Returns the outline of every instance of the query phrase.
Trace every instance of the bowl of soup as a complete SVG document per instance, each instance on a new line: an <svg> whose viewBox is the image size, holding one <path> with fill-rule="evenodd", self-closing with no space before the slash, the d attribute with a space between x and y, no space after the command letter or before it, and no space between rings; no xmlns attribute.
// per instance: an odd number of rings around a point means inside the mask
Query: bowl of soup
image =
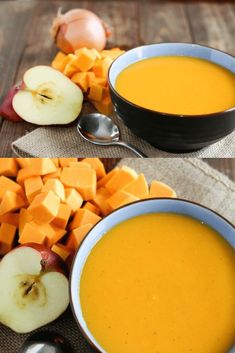
<svg viewBox="0 0 235 353"><path fill-rule="evenodd" d="M138 136L146 140L153 145L164 150L174 152L188 152L200 149L216 142L235 130L235 57L218 50L200 45L181 43L159 43L135 48L122 55L114 61L110 68L108 77L111 95L114 107L118 115L131 130Z"/></svg>
<svg viewBox="0 0 235 353"><path fill-rule="evenodd" d="M81 331L87 340L98 352L107 353L173 353L235 353L235 227L222 217L211 210L200 205L185 200L164 198L139 201L118 209L97 223L84 240L77 253L72 268L70 282L71 303L73 312Z"/></svg>

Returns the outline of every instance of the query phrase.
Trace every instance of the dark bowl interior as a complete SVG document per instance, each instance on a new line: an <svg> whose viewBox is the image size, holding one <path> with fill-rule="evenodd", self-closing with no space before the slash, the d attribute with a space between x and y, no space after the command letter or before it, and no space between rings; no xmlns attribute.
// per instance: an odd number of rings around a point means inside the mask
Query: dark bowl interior
<svg viewBox="0 0 235 353"><path fill-rule="evenodd" d="M133 63L147 58L159 56L174 56L179 55L195 57L205 59L224 67L235 73L235 59L234 57L219 50L199 45L183 43L160 43L138 47L127 52L115 60L111 66L108 75L112 101L116 112L128 127L138 136L146 140L154 146L164 150L176 153L195 151L214 143L218 141L230 133L235 129L235 107L229 110L217 113L206 115L187 116L170 114L149 110L132 103L121 96L115 89L115 81L121 71Z"/></svg>

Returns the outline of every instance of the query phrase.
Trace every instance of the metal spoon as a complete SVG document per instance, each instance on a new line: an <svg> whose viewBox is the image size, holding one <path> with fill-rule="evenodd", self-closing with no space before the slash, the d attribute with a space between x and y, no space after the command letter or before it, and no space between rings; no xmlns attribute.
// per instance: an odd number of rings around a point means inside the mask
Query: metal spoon
<svg viewBox="0 0 235 353"><path fill-rule="evenodd" d="M91 114L86 114L80 117L77 128L81 136L86 140L94 144L99 145L105 146L116 145L122 146L127 148L134 152L139 157L143 158L147 157L146 155L133 146L122 141L120 141L120 133L118 127L110 118L105 115L97 113L89 113Z"/></svg>
<svg viewBox="0 0 235 353"><path fill-rule="evenodd" d="M20 353L72 353L73 351L70 345L66 339L62 336L54 332L50 332L45 331L41 332L38 332L28 337L29 338L25 341L20 350Z"/></svg>

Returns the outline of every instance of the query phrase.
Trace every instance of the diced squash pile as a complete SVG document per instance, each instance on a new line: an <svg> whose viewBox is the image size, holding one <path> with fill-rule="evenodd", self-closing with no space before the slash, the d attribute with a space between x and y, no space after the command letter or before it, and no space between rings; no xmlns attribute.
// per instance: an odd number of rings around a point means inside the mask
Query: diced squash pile
<svg viewBox="0 0 235 353"><path fill-rule="evenodd" d="M85 96L95 107L99 111L104 114L108 115L113 111L107 80L107 76L109 68L113 61L124 52L118 48L114 48L109 50L104 50L100 53L94 49L81 48L81 49L76 50L74 54L65 54L59 51L52 62L52 67L62 72L81 88Z"/></svg>
<svg viewBox="0 0 235 353"><path fill-rule="evenodd" d="M114 168L107 174L103 164L98 158L86 158L80 161L76 158L37 158L33 159L25 158L0 158L0 256L5 256L14 246L31 242L42 244L50 248L64 260L70 263L73 256L88 232L102 217L121 206L144 198L165 197L176 197L175 191L165 184L154 180L149 187L143 173L138 175L134 170L126 166Z"/></svg>

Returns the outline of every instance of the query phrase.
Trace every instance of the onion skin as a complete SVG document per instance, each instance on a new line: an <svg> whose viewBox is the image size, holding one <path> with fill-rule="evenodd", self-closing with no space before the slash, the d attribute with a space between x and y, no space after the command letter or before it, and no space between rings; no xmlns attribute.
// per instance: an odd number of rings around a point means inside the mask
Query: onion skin
<svg viewBox="0 0 235 353"><path fill-rule="evenodd" d="M92 12L87 10L81 9L73 9L62 15L59 11L57 18L54 21L51 30L52 35L58 48L67 54L72 53L76 50L80 48L85 47L89 49L95 49L101 51L105 48L107 37L111 34L106 24L97 16Z"/></svg>

